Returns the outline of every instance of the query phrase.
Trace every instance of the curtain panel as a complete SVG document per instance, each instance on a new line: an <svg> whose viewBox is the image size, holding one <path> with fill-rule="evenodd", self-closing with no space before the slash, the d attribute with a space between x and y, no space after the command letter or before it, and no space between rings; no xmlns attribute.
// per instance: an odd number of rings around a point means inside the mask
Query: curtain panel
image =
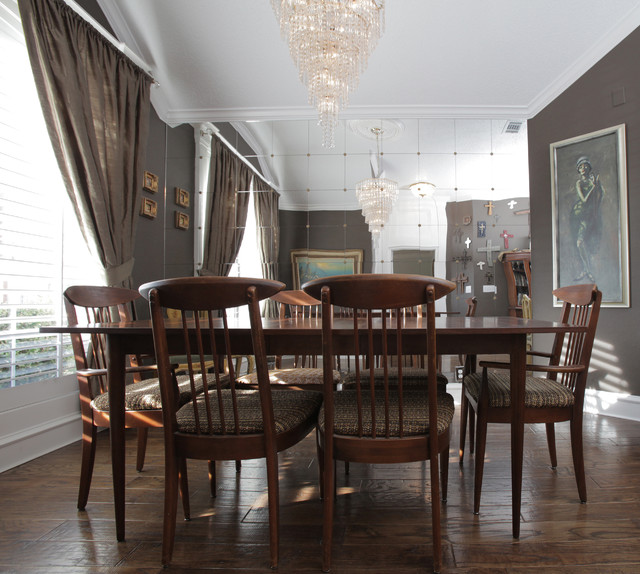
<svg viewBox="0 0 640 574"><path fill-rule="evenodd" d="M217 137L212 149L207 198L205 212L203 264L201 275L227 276L236 260L244 234L248 210L250 185L253 174L250 168L222 142Z"/></svg>
<svg viewBox="0 0 640 574"><path fill-rule="evenodd" d="M257 227L256 233L262 268L262 276L267 279L278 280L278 267L280 232L279 223L279 203L280 195L270 186L258 177L254 177L253 191L254 195L254 207ZM264 317L278 317L277 304L269 299L264 306Z"/></svg>
<svg viewBox="0 0 640 574"><path fill-rule="evenodd" d="M133 252L138 216L138 208L149 119L151 78L119 51L87 22L60 0L18 0L30 60L46 123L61 172L86 241L104 267L106 285L130 285L133 266Z"/></svg>

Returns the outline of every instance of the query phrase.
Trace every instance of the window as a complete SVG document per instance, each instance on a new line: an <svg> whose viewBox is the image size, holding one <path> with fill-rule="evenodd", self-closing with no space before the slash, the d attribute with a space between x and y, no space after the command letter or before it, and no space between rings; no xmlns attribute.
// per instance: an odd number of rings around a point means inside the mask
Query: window
<svg viewBox="0 0 640 574"><path fill-rule="evenodd" d="M100 283L99 269L85 245L58 170L40 108L26 49L16 0L0 0L0 389L56 377L75 368L69 342L58 335L41 335L38 331L39 326L63 322L62 290L72 283Z"/></svg>

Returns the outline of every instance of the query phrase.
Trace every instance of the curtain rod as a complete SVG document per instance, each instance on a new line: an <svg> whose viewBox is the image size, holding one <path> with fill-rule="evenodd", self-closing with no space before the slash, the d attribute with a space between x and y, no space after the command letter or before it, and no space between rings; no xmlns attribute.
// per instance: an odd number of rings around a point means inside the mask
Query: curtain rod
<svg viewBox="0 0 640 574"><path fill-rule="evenodd" d="M64 2L106 39L112 44L128 58L150 76L155 84L159 85L153 76L150 66L134 52L123 42L121 42L94 18L83 8L73 0L64 0Z"/></svg>
<svg viewBox="0 0 640 574"><path fill-rule="evenodd" d="M229 141L220 134L219 129L214 125L208 122L207 128L202 130L205 133L210 133L219 139L242 161L265 183L275 190L276 189L273 183L269 181L256 169L254 165L249 162Z"/></svg>

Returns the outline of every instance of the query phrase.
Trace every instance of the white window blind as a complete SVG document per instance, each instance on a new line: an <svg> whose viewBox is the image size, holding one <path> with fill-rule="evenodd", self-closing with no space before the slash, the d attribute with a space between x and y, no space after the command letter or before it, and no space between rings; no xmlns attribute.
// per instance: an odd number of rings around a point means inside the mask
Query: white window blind
<svg viewBox="0 0 640 574"><path fill-rule="evenodd" d="M79 230L58 170L40 108L26 49L16 0L0 0L0 388L12 387L35 381L51 379L75 368L69 342L57 335L40 335L39 326L65 323L62 299L62 290L72 283L99 284L100 276L95 261L89 254Z"/></svg>

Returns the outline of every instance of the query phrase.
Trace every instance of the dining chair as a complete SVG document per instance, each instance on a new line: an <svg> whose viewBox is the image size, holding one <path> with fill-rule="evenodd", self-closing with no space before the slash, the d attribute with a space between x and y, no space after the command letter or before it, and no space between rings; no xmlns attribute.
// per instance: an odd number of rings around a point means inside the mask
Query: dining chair
<svg viewBox="0 0 640 574"><path fill-rule="evenodd" d="M319 392L274 389L269 383L266 350L259 305L260 301L277 293L284 285L279 282L265 279L218 277L209 276L171 279L148 283L140 287L140 291L150 302L153 336L159 373L164 430L165 462L165 481L162 563L165 567L171 563L175 536L179 477L186 473L186 459L216 460L240 460L262 458L266 460L268 495L270 566L275 569L278 563L278 453L298 443L314 428L323 396ZM252 349L257 373L258 389L240 389L235 382L232 357L237 354L232 345L227 310L246 306L249 312ZM169 336L170 330L172 336L180 339L189 367L189 378L194 385L195 366L201 365L203 392L181 407L178 403L174 373L171 366ZM165 309L179 310L182 318L179 327L166 325ZM230 371L230 385L223 385L219 375L226 358ZM221 366L209 372L203 366L206 354ZM189 511L188 489L182 493L186 516Z"/></svg>
<svg viewBox="0 0 640 574"><path fill-rule="evenodd" d="M335 486L335 460L369 463L402 463L430 460L433 551L434 572L441 568L440 486L442 482L442 498L446 500L450 433L450 426L454 412L453 396L437 391L436 362L435 301L454 290L455 284L446 280L423 276L395 274L363 274L319 278L303 285L305 291L322 302L322 352L324 371L324 402L318 418L318 455L321 472L321 492L323 500L322 570L330 571L331 563ZM353 309L352 319L345 319L351 327L340 326L341 345L349 338L349 350L355 357L364 356L371 362L379 354L383 371L387 369L392 357L398 361L398 382L394 384L385 376L381 386L375 383L371 370L366 378L356 362L355 388L336 392L331 373L338 348L331 313L332 304ZM423 320L425 339L423 354L427 355L429 377L421 385L404 388L402 367L404 323L398 312L402 307L426 304L426 316Z"/></svg>
<svg viewBox="0 0 640 574"><path fill-rule="evenodd" d="M269 370L269 377L271 384L293 389L322 390L323 380L323 369L317 367L317 355L293 355L293 367L283 367L283 356L275 356L275 368ZM320 301L301 290L283 290L269 298L278 303L278 313L279 319L290 319L294 322L311 318L319 318L321 314ZM257 373L253 371L236 378L238 382L247 386L255 386L257 382ZM334 382L337 386L341 381L341 374L339 370L334 368L333 372Z"/></svg>
<svg viewBox="0 0 640 574"><path fill-rule="evenodd" d="M70 336L75 359L79 391L82 422L82 457L77 509L83 510L87 504L92 478L96 449L97 428L109 428L109 400L106 364L106 341L104 335L95 334L85 341L80 333L72 333ZM136 469L142 471L144 463L148 428L162 426L162 417L158 377L142 379L142 373L156 374L156 365L142 365L139 357L130 356L127 372L131 374L133 382L125 387L125 428L137 428L138 439ZM116 287L75 285L66 289L63 295L68 325L79 324L78 315L87 323L130 321L133 317L133 302L141 296L136 290ZM190 394L186 377L179 380L182 401L186 401Z"/></svg>
<svg viewBox="0 0 640 574"><path fill-rule="evenodd" d="M553 291L554 297L562 302L560 322L587 328L582 331L556 335L550 352L529 351L528 356L544 358L548 364L531 364L526 367L528 372L544 372L546 376L534 376L527 374L524 395L524 423L545 423L547 439L552 469L557 467L554 423L569 420L573 463L580 501L584 503L587 499L583 449L582 428L584 397L590 361L600 309L602 294L593 283L559 288ZM474 410L477 417L474 492L474 513L479 514L488 423L511 423L511 409L510 380L508 363L481 361L482 372L470 374L464 377L462 401L468 403L468 408ZM464 450L464 435L461 435L461 460Z"/></svg>
<svg viewBox="0 0 640 574"><path fill-rule="evenodd" d="M464 449L464 436L466 435L467 421L469 426L470 447L470 451L473 455L474 449L475 425L475 415L474 411L468 408L468 402L463 400L461 403L461 446L459 451L460 457L460 464L462 464ZM465 300L467 307L465 317L474 317L477 309L477 297L473 296ZM467 355L458 354L458 365L463 366L465 375L475 369L475 361L473 365L467 362Z"/></svg>

